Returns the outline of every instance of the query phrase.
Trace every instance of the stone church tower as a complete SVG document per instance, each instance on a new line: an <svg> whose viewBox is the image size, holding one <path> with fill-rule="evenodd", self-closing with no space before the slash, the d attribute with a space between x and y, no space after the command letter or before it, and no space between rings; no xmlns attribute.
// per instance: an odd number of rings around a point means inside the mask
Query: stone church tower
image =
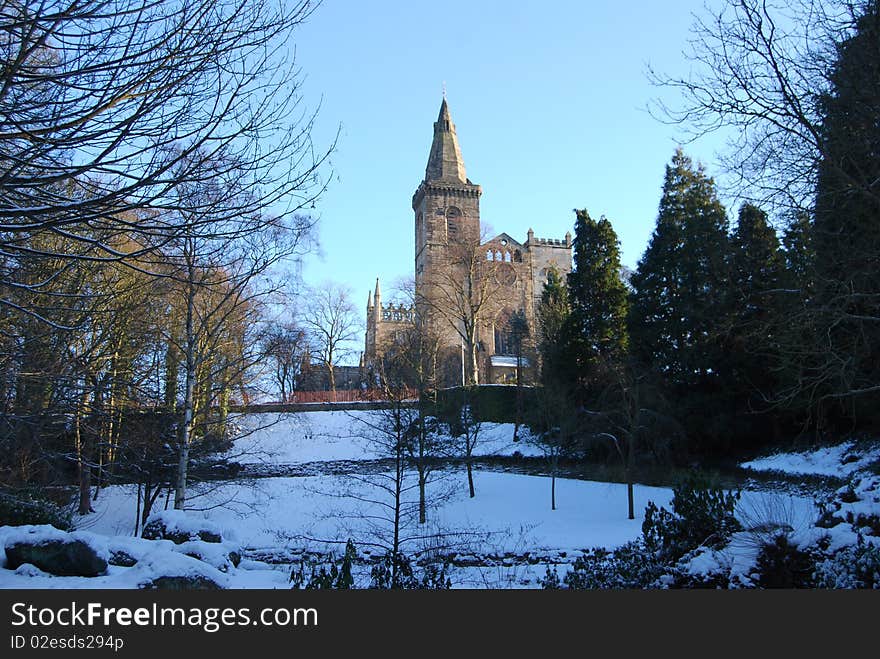
<svg viewBox="0 0 880 659"><path fill-rule="evenodd" d="M563 275L571 270L571 236L567 233L564 240L536 239L530 228L525 242L519 242L505 232L489 239L481 234L480 209L481 187L468 179L456 131L445 97L433 129L433 139L424 177L412 197L415 233L415 287L416 307L382 306L378 282L374 293L368 300L364 360L367 371L381 359L384 343L392 339L396 330L417 316L427 319L444 349L443 368L445 384L462 384L466 366L473 357L481 383L511 381L515 375L517 360L513 354L510 321L513 314L522 313L529 325L532 346L536 335L536 310L549 268L554 267ZM468 302L472 304L478 287L479 319L473 329L473 354L466 350L463 335L468 335L460 308L464 291L471 291Z"/></svg>

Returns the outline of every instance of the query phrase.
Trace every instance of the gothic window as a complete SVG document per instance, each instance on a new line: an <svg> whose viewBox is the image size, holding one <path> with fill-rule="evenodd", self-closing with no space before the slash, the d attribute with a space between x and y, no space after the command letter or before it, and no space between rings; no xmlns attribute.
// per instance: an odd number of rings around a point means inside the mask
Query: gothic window
<svg viewBox="0 0 880 659"><path fill-rule="evenodd" d="M514 252L514 256L513 258L514 262L521 263L522 261L522 256L521 251L517 250Z"/></svg>
<svg viewBox="0 0 880 659"><path fill-rule="evenodd" d="M458 237L462 214L460 209L451 205L446 211L447 233L447 239L452 240Z"/></svg>
<svg viewBox="0 0 880 659"><path fill-rule="evenodd" d="M502 255L500 251L496 251L495 254L495 260L500 262L501 260L502 262Z"/></svg>
<svg viewBox="0 0 880 659"><path fill-rule="evenodd" d="M505 252L504 257L504 261L507 262L511 262L511 253L509 252Z"/></svg>
<svg viewBox="0 0 880 659"><path fill-rule="evenodd" d="M514 343L510 328L509 319L505 317L496 324L494 329L495 355L510 355L514 354Z"/></svg>
<svg viewBox="0 0 880 659"><path fill-rule="evenodd" d="M492 250L488 250L486 254L487 261L492 261L493 259L493 254Z"/></svg>

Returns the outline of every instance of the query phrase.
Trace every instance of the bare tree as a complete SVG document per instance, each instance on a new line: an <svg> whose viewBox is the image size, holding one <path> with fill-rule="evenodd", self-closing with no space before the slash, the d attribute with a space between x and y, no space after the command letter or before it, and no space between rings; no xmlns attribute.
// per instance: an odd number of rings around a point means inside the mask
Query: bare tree
<svg viewBox="0 0 880 659"><path fill-rule="evenodd" d="M798 210L811 208L816 188L819 161L830 155L823 140L821 98L829 92L837 45L853 30L860 4L843 0L724 0L718 9L695 19L686 56L691 64L688 77L676 77L650 70L649 75L654 83L678 92L681 102L656 102L654 115L683 127L692 140L718 130L729 136L723 163L733 179L734 190L762 205L772 201L780 208ZM840 173L859 189L869 192L871 182L853 180L852 173L841 168Z"/></svg>
<svg viewBox="0 0 880 659"><path fill-rule="evenodd" d="M542 452L549 468L551 481L551 510L556 510L556 481L559 471L560 460L571 453L576 441L576 437L580 429L577 413L571 394L560 384L554 381L546 384L537 390L534 397L534 405L530 411L532 435L531 442Z"/></svg>
<svg viewBox="0 0 880 659"><path fill-rule="evenodd" d="M681 437L683 433L679 424L665 410L669 407L656 384L656 376L636 361L632 360L623 362L606 362L601 365L605 386L595 401L597 410L584 409L579 419L582 433L586 438L602 443L610 442L621 463L627 490L627 503L628 519L634 519L634 496L633 489L635 470L640 454L646 452L652 455L653 462L659 463L668 456L664 449L672 439Z"/></svg>
<svg viewBox="0 0 880 659"><path fill-rule="evenodd" d="M209 161L203 161L204 173L202 179L180 187L180 225L187 228L183 236L167 243L163 250L162 261L182 322L180 330L169 332L168 340L174 342L183 362L183 375L179 430L179 462L175 495L175 509L185 507L189 456L198 410L202 410L205 423L209 418L214 388L213 379L219 356L220 391L223 398L228 395L234 362L238 363L239 372L255 361L259 352L255 341L244 341L247 328L256 326L257 301L272 295L279 287L271 285L268 275L272 267L283 259L299 252L308 241L313 222L303 215L284 218L260 213L230 214L230 208L241 208L240 198L250 196L251 191L240 181L209 173L215 170ZM231 340L239 347L231 354L223 345ZM225 423L227 404L220 405L221 423ZM197 390L201 382L202 396Z"/></svg>
<svg viewBox="0 0 880 659"><path fill-rule="evenodd" d="M265 355L273 364L273 377L279 391L282 403L287 402L290 395L297 389L303 358L307 351L307 341L304 330L291 323L280 323L270 326L263 338L263 351Z"/></svg>
<svg viewBox="0 0 880 659"><path fill-rule="evenodd" d="M473 472L474 453L479 443L483 424L478 409L479 391L477 387L464 387L458 390L450 390L450 396L451 410L445 420L449 434L452 438L451 447L455 452L457 456L462 456L465 464L467 476L469 497L475 498L475 488Z"/></svg>
<svg viewBox="0 0 880 659"><path fill-rule="evenodd" d="M327 370L330 391L336 392L335 367L342 360L352 354L351 342L355 341L360 327L360 320L347 288L331 282L326 282L319 287L310 289L304 294L307 301L300 320L308 334L311 349Z"/></svg>
<svg viewBox="0 0 880 659"><path fill-rule="evenodd" d="M415 415L410 421L409 440L405 445L406 453L410 463L416 470L419 493L419 524L427 523L427 486L439 459L448 453L448 439L441 431L441 425L430 412L435 408L437 396L440 338L433 330L433 326L423 314L416 314L413 324L396 331L389 343L383 347L384 353L380 364L379 383L386 397L392 401L401 396L408 397L415 391L416 400L412 402ZM412 300L415 288L410 281L405 287L404 293Z"/></svg>
<svg viewBox="0 0 880 659"><path fill-rule="evenodd" d="M4 261L0 274L3 287L0 304L24 314L38 314L33 308L19 304L7 294L23 287L35 295L51 295L51 282L74 261L122 261L132 267L144 267L137 257L158 250L215 218L182 221L180 188L215 176L236 181L252 193L226 209L230 217L271 210L277 218L286 218L314 201L325 186L318 173L329 152L315 152L309 138L314 115L302 110L297 70L292 59L292 35L314 9L314 2L271 3L260 0L88 0L77 2L10 0L0 3L1 47L4 65L0 74L0 240ZM54 270L41 280L25 282L17 277L14 263L39 258L50 259ZM49 231L66 238L62 249L29 244L25 237Z"/></svg>
<svg viewBox="0 0 880 659"><path fill-rule="evenodd" d="M462 341L464 385L479 385L480 375L478 354L480 334L494 319L501 310L500 292L504 286L500 279L503 264L493 260L487 260L485 250L482 246L486 235L479 238L466 235L455 241L451 241L445 250L446 265L432 270L418 289L417 306L427 309Z"/></svg>

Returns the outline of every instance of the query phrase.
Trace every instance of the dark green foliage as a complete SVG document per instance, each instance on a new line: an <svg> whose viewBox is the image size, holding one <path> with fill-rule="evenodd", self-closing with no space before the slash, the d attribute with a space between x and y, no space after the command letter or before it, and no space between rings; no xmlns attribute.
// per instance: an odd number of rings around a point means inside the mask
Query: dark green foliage
<svg viewBox="0 0 880 659"><path fill-rule="evenodd" d="M445 566L439 568L433 565L426 566L420 579L414 572L410 560L405 554L389 552L371 569L371 581L370 588L374 589L415 590L445 590L451 588L451 580L446 576Z"/></svg>
<svg viewBox="0 0 880 659"><path fill-rule="evenodd" d="M291 571L290 580L292 589L353 589L354 581L351 573L352 565L357 555L355 545L349 539L342 559L339 561L331 554L326 563L318 565L313 564L309 566L311 572L306 580L306 566L305 562L300 563L299 568Z"/></svg>
<svg viewBox="0 0 880 659"><path fill-rule="evenodd" d="M474 387L459 387L437 390L436 401L425 401L427 414L435 417L443 423L456 425L461 409L464 404L470 405L470 407L477 422L514 423L516 418L516 408L517 386L476 386ZM525 409L530 409L534 402L534 389L530 387L523 387L521 392Z"/></svg>
<svg viewBox="0 0 880 659"><path fill-rule="evenodd" d="M880 378L880 254L880 70L880 7L873 1L864 3L851 35L837 46L837 58L830 76L831 90L819 99L822 118L813 238L815 253L815 292L810 306L817 339L816 354L807 374L815 401L841 401L835 413L845 415L849 421L880 423L880 392L876 386Z"/></svg>
<svg viewBox="0 0 880 659"><path fill-rule="evenodd" d="M631 279L634 290L631 300L629 330L634 349L645 361L655 364L673 383L704 386L714 379L719 359L718 330L725 320L725 295L728 282L727 261L728 244L727 229L728 223L725 210L717 198L714 182L679 149L667 169L656 227L646 251Z"/></svg>
<svg viewBox="0 0 880 659"><path fill-rule="evenodd" d="M545 384L555 380L562 383L573 382L576 378L576 369L569 358L569 341L568 331L570 327L569 319L571 312L568 290L565 282L556 268L552 267L548 271L547 280L544 285L537 313L540 336L538 348L541 358L541 379Z"/></svg>
<svg viewBox="0 0 880 659"><path fill-rule="evenodd" d="M645 588L652 586L663 572L663 567L657 560L654 554L646 549L645 545L637 540L625 544L611 551L604 548L593 548L577 559L569 572L565 576L563 582L568 589L622 589ZM542 587L548 589L561 587L557 573L548 569L547 575L542 582Z"/></svg>
<svg viewBox="0 0 880 659"><path fill-rule="evenodd" d="M808 588L813 586L813 574L815 567L814 559L810 554L791 543L787 535L778 533L770 542L763 545L756 561L756 570L758 574L758 585L762 588Z"/></svg>
<svg viewBox="0 0 880 659"><path fill-rule="evenodd" d="M649 502L646 508L642 529L645 546L657 554L661 561L671 563L676 561L687 553L701 546L716 548L724 545L732 534L741 528L734 515L735 508L740 496L740 492L727 492L711 484L708 480L692 475L675 488L670 511Z"/></svg>
<svg viewBox="0 0 880 659"><path fill-rule="evenodd" d="M728 291L729 324L720 339L724 349L723 358L718 367L724 377L726 385L718 392L719 400L728 400L725 421L738 444L742 445L751 437L769 437L773 435L770 416L755 414L768 411L767 400L772 400L778 389L781 360L780 335L787 332L788 317L786 306L792 295L783 291L786 278L784 258L778 238L764 211L752 204L745 204L740 208L737 225L730 240L730 285Z"/></svg>
<svg viewBox="0 0 880 659"><path fill-rule="evenodd" d="M731 441L730 421L734 412L725 394L730 378L725 372L727 352L726 339L731 317L729 289L730 273L728 222L725 210L717 197L714 181L679 149L667 167L655 230L630 282L633 287L628 324L632 354L663 377L674 417L682 420L692 452L703 453L726 451Z"/></svg>
<svg viewBox="0 0 880 659"><path fill-rule="evenodd" d="M0 526L7 525L13 526L20 525L38 525L49 524L61 530L70 530L72 525L71 518L72 509L59 506L55 503L41 496L36 490L0 490Z"/></svg>
<svg viewBox="0 0 880 659"><path fill-rule="evenodd" d="M570 341L567 358L575 362L580 379L591 380L597 365L621 358L626 353L628 342L626 323L628 304L627 290L620 276L621 271L619 241L610 221L603 216L597 222L585 210L576 210L575 236L573 243L573 269L567 278L568 294L571 310L568 320L570 326L567 333Z"/></svg>

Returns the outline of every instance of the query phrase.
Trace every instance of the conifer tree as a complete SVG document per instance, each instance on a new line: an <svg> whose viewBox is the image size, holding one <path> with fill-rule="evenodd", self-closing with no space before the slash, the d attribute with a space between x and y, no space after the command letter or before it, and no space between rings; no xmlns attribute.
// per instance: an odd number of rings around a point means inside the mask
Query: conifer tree
<svg viewBox="0 0 880 659"><path fill-rule="evenodd" d="M864 4L851 36L838 45L837 58L830 77L832 89L822 97L821 156L819 164L813 236L815 259L816 292L812 304L820 340L815 371L810 378L814 400L859 405L875 418L880 398L880 225L880 42L880 3L873 0Z"/></svg>
<svg viewBox="0 0 880 659"><path fill-rule="evenodd" d="M547 280L544 285L537 313L540 333L538 347L541 360L541 379L546 384L553 380L561 381L568 379L567 368L568 340L566 334L569 316L571 312L567 287L558 270L551 266L548 271Z"/></svg>
<svg viewBox="0 0 880 659"><path fill-rule="evenodd" d="M782 326L786 297L782 289L785 278L785 262L775 230L769 223L765 212L756 206L747 203L740 208L737 225L730 240L730 284L729 289L730 323L725 343L727 366L724 370L728 377L727 394L734 397L740 424L748 413L767 409L763 400L772 398L776 388L775 369L767 366L779 363L779 331Z"/></svg>
<svg viewBox="0 0 880 659"><path fill-rule="evenodd" d="M628 342L626 320L628 304L627 290L620 276L621 271L619 241L610 221L603 216L597 221L591 218L587 210L576 210L575 235L573 245L573 269L567 279L571 308L569 322L572 353L571 357L576 363L581 380L589 381L595 377L598 364L618 360L626 353Z"/></svg>
<svg viewBox="0 0 880 659"><path fill-rule="evenodd" d="M655 365L674 385L703 386L717 379L720 356L719 336L726 316L725 300L727 283L728 223L725 211L717 197L713 179L707 176L702 166L696 166L679 148L667 167L656 227L646 251L630 281L634 289L629 320L629 330L633 346L642 359Z"/></svg>

